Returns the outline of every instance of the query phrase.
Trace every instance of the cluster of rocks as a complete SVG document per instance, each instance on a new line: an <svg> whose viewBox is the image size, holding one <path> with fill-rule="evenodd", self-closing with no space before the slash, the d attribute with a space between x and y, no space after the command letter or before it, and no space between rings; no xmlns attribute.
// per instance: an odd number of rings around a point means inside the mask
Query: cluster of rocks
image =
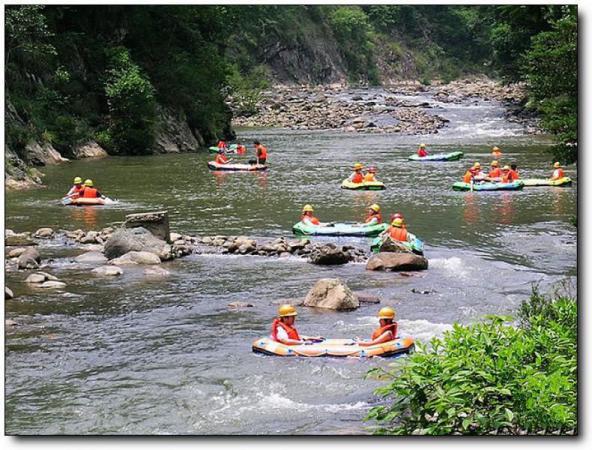
<svg viewBox="0 0 592 450"><path fill-rule="evenodd" d="M410 134L425 133L434 133L446 124L448 120L427 112L428 104L414 104L402 101L393 96L384 98L378 95L374 95L368 98L354 95L345 99L342 94L352 94L344 88L330 85L328 86L275 86L273 90L263 92L261 101L257 104L258 114L246 117L236 115L232 122L237 126L253 127L258 126L308 130L333 129L340 129L347 132L382 133L390 132Z"/></svg>
<svg viewBox="0 0 592 450"><path fill-rule="evenodd" d="M433 86L435 99L442 102L453 103L460 103L464 101L468 98L480 99L490 101L498 101L503 103L512 104L521 103L526 97L526 87L524 83L515 83L505 85L486 78L471 78L473 79L458 80L445 84L437 84Z"/></svg>

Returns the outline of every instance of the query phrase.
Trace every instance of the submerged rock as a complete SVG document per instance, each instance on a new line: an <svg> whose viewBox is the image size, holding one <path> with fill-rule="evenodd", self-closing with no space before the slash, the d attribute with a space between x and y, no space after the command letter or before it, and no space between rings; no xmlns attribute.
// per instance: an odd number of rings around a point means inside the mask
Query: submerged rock
<svg viewBox="0 0 592 450"><path fill-rule="evenodd" d="M308 293L304 301L304 306L316 307L337 310L352 310L359 307L359 303L358 299L344 282L337 278L328 278L318 280Z"/></svg>
<svg viewBox="0 0 592 450"><path fill-rule="evenodd" d="M100 266L96 268L91 271L94 275L99 276L119 276L123 274L123 270L119 267L106 265L107 266Z"/></svg>
<svg viewBox="0 0 592 450"><path fill-rule="evenodd" d="M254 305L250 303L238 301L234 302L232 302L228 304L228 307L233 308L237 308L235 309L242 308L253 307Z"/></svg>
<svg viewBox="0 0 592 450"><path fill-rule="evenodd" d="M381 252L372 256L368 261L366 266L366 270L404 271L426 270L428 267L428 261L426 258L410 253Z"/></svg>
<svg viewBox="0 0 592 450"><path fill-rule="evenodd" d="M156 265L162 263L159 257L153 253L145 251L131 251L123 255L110 261L110 264L118 266L119 265L139 264L142 265Z"/></svg>
<svg viewBox="0 0 592 450"><path fill-rule="evenodd" d="M146 276L155 277L166 277L171 275L170 271L158 266L154 266L156 267L149 267L145 269L144 268L144 273Z"/></svg>
<svg viewBox="0 0 592 450"><path fill-rule="evenodd" d="M25 283L42 283L47 280L46 279L44 275L36 273L32 274L31 274L25 279Z"/></svg>
<svg viewBox="0 0 592 450"><path fill-rule="evenodd" d="M76 262L81 263L92 264L97 263L101 264L107 262L108 260L102 253L95 251L91 251L82 254L76 257L75 260Z"/></svg>
<svg viewBox="0 0 592 450"><path fill-rule="evenodd" d="M38 287L46 289L61 289L66 287L66 283L58 281L46 281L38 285Z"/></svg>

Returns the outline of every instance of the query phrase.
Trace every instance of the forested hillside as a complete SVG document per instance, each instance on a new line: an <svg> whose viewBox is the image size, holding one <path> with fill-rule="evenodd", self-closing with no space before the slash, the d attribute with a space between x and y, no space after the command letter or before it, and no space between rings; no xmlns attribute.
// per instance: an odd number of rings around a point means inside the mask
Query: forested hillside
<svg viewBox="0 0 592 450"><path fill-rule="evenodd" d="M577 122L577 9L572 6L396 6L386 5L334 6L6 6L6 104L6 139L7 173L17 178L27 178L27 164L44 164L62 156L73 158L82 156L81 146L97 143L110 154L138 154L191 150L223 136L232 137L231 114L223 99L229 94L256 100L258 91L274 82L311 84L341 82L366 85L386 84L394 80L413 79L428 85L433 79L450 80L470 74L483 74L505 81L526 81L531 89L528 107L543 114L543 125L560 139L563 159L576 160Z"/></svg>

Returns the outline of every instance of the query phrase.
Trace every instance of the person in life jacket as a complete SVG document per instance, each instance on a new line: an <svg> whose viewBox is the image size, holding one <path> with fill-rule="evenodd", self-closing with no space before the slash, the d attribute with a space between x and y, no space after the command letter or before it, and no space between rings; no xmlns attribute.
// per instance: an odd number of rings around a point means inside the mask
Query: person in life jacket
<svg viewBox="0 0 592 450"><path fill-rule="evenodd" d="M240 155L244 155L246 152L247 151L246 146L243 145L239 142L237 142L236 153Z"/></svg>
<svg viewBox="0 0 592 450"><path fill-rule="evenodd" d="M499 147L495 146L494 146L491 153L492 155L495 159L499 159L502 155L501 149Z"/></svg>
<svg viewBox="0 0 592 450"><path fill-rule="evenodd" d="M565 174L559 162L555 162L553 168L554 166L554 170L552 176L549 180L557 180L565 177Z"/></svg>
<svg viewBox="0 0 592 450"><path fill-rule="evenodd" d="M266 164L267 156L268 156L267 152L267 148L264 146L258 141L254 141L255 148L256 152L257 163L260 164Z"/></svg>
<svg viewBox="0 0 592 450"><path fill-rule="evenodd" d="M379 327L373 331L370 340L362 340L358 338L355 339L357 344L361 346L370 346L379 344L393 340L397 338L398 325L395 321L396 313L394 309L390 307L384 307L378 312L379 323Z"/></svg>
<svg viewBox="0 0 592 450"><path fill-rule="evenodd" d="M363 182L373 182L377 181L375 177L377 170L375 167L371 167L367 170L369 171L364 175L363 180Z"/></svg>
<svg viewBox="0 0 592 450"><path fill-rule="evenodd" d="M318 226L322 225L318 218L316 218L313 214L314 209L313 208L310 204L308 204L303 207L301 218L301 222L305 223L305 224Z"/></svg>
<svg viewBox="0 0 592 450"><path fill-rule="evenodd" d="M499 167L499 164L497 160L493 160L491 164L491 169L487 176L487 178L491 181L498 179L502 177L502 172Z"/></svg>
<svg viewBox="0 0 592 450"><path fill-rule="evenodd" d="M98 198L102 197L102 195L97 189L93 187L93 182L91 179L87 179L84 183L84 188L82 192L82 197L85 198Z"/></svg>
<svg viewBox="0 0 592 450"><path fill-rule="evenodd" d="M512 163L510 167L511 169L510 173L511 171L512 180L514 181L519 180L519 173L517 169L517 165Z"/></svg>
<svg viewBox="0 0 592 450"><path fill-rule="evenodd" d="M409 241L409 234L404 226L404 221L400 218L396 218L391 222L391 226L386 230L386 232L390 238L396 241L406 242Z"/></svg>
<svg viewBox="0 0 592 450"><path fill-rule="evenodd" d="M359 163L355 163L353 167L354 172L352 173L348 179L350 181L353 183L362 183L364 180L364 175L362 171L363 167L363 164Z"/></svg>
<svg viewBox="0 0 592 450"><path fill-rule="evenodd" d="M510 166L507 165L502 168L502 173L501 182L504 183L509 183L513 182Z"/></svg>
<svg viewBox="0 0 592 450"><path fill-rule="evenodd" d="M428 152L425 150L426 146L426 144L422 143L421 145L420 143L418 150L417 149L417 154L419 157L423 157L428 156Z"/></svg>
<svg viewBox="0 0 592 450"><path fill-rule="evenodd" d="M391 214L390 219L391 224L395 219L401 219L403 222L402 228L406 228L405 220L403 215L400 213L398 212L394 214Z"/></svg>
<svg viewBox="0 0 592 450"><path fill-rule="evenodd" d="M365 225L369 226L372 225L376 225L382 223L382 216L380 212L380 207L378 204L374 204L369 207L369 212L365 220Z"/></svg>
<svg viewBox="0 0 592 450"><path fill-rule="evenodd" d="M221 150L226 151L228 147L226 141L224 139L220 139L217 145L218 149Z"/></svg>
<svg viewBox="0 0 592 450"><path fill-rule="evenodd" d="M223 149L219 149L215 159L215 163L220 164L228 164L231 160L224 154L224 150Z"/></svg>
<svg viewBox="0 0 592 450"><path fill-rule="evenodd" d="M306 336L300 336L294 324L297 314L297 312L293 305L285 304L278 307L278 317L274 319L270 336L272 340L287 345L294 345L305 344L311 341L321 341L325 339L321 336L310 337Z"/></svg>
<svg viewBox="0 0 592 450"><path fill-rule="evenodd" d="M473 180L483 179L483 174L481 171L481 166L479 162L475 162L473 166L467 170L467 171L463 177L463 181L466 183L470 183L472 179Z"/></svg>
<svg viewBox="0 0 592 450"><path fill-rule="evenodd" d="M73 185L66 195L66 197L73 198L71 199L79 198L84 190L84 185L83 187L82 179L79 177L75 177L73 181Z"/></svg>

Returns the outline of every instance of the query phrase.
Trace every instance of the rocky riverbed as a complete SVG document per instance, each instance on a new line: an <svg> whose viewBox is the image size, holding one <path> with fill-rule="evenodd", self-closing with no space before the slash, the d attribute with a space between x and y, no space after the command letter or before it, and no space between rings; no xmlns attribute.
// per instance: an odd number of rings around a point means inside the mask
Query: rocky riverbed
<svg viewBox="0 0 592 450"><path fill-rule="evenodd" d="M486 78L476 78L455 81L447 84L436 83L427 87L416 81L392 84L379 90L369 89L365 90L355 89L338 84L313 86L305 85L294 86L278 85L263 93L257 105L258 112L254 115L246 116L235 115L233 122L234 126L254 127L277 127L301 130L315 130L338 129L346 132L369 133L434 134L448 123L448 119L432 112L433 103L469 103L477 100L502 102L508 109L508 117L515 121L524 123L530 133L538 131L532 114L528 114L523 107L526 95L524 84L502 85ZM415 102L404 98L408 96L416 96L420 94L430 96L430 101ZM229 106L236 111L233 98L229 98Z"/></svg>

